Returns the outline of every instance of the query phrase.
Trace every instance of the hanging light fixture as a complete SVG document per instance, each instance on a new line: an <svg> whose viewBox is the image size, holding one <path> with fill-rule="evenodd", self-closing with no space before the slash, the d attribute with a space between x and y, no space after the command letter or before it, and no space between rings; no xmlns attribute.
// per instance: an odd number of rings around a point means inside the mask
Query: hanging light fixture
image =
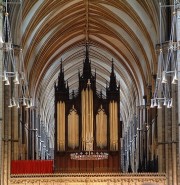
<svg viewBox="0 0 180 185"><path fill-rule="evenodd" d="M163 105L166 106L167 105L167 101L165 97L164 100L164 101Z"/></svg>
<svg viewBox="0 0 180 185"><path fill-rule="evenodd" d="M12 105L13 107L16 106L16 101L14 97L12 99Z"/></svg>
<svg viewBox="0 0 180 185"><path fill-rule="evenodd" d="M158 104L157 108L159 109L163 108L161 106L160 100L158 100Z"/></svg>
<svg viewBox="0 0 180 185"><path fill-rule="evenodd" d="M33 105L31 101L31 98L24 98L26 97L21 98L17 98L17 99L14 97L10 99L10 103L8 107L10 108L15 107L20 108L20 103L21 103L23 107L24 105L27 109L33 107Z"/></svg>
<svg viewBox="0 0 180 185"><path fill-rule="evenodd" d="M171 97L170 103L170 107L174 106L173 105L173 99Z"/></svg>
<svg viewBox="0 0 180 185"><path fill-rule="evenodd" d="M8 107L13 107L17 106L15 107L20 108L20 106L25 106L23 107L29 108L33 107L33 101L32 97L29 96L29 90L28 92L27 81L26 84L24 80L23 84L24 83L23 85L22 83L18 86L13 86L12 97L10 100L11 104L9 105L13 105ZM15 92L19 92L18 95L18 97Z"/></svg>
<svg viewBox="0 0 180 185"><path fill-rule="evenodd" d="M177 72L175 68L174 76L172 82L172 84L177 84L178 79L177 76Z"/></svg>
<svg viewBox="0 0 180 185"><path fill-rule="evenodd" d="M167 106L167 108L171 108L170 103L170 101L168 101Z"/></svg>
<svg viewBox="0 0 180 185"><path fill-rule="evenodd" d="M166 72L164 70L162 73L162 83L167 83Z"/></svg>
<svg viewBox="0 0 180 185"><path fill-rule="evenodd" d="M102 152L94 151L92 149L93 141L94 139L90 137L90 139L89 137L86 141L87 145L89 145L88 149L89 147L89 150L87 151L83 151L72 153L70 154L70 158L73 160L104 160L108 159L109 154L105 152L100 151Z"/></svg>
<svg viewBox="0 0 180 185"><path fill-rule="evenodd" d="M20 108L19 101L17 101L17 109Z"/></svg>
<svg viewBox="0 0 180 185"><path fill-rule="evenodd" d="M30 102L29 106L32 107L33 107L33 103L32 100L33 102L32 98L30 98Z"/></svg>
<svg viewBox="0 0 180 185"><path fill-rule="evenodd" d="M28 98L27 103L26 109L29 109L31 107L30 104L30 100Z"/></svg>
<svg viewBox="0 0 180 185"><path fill-rule="evenodd" d="M5 84L6 86L10 85L9 79L7 78L6 82L5 80Z"/></svg>
<svg viewBox="0 0 180 185"><path fill-rule="evenodd" d="M8 105L9 108L13 107L12 104L12 99L10 99L9 102L9 107Z"/></svg>
<svg viewBox="0 0 180 185"><path fill-rule="evenodd" d="M12 42L12 37L10 24L9 17L9 13L7 12L8 8L8 4L7 0L6 1L5 6L5 10L3 28L3 34L2 38L3 48L2 46L3 54L3 63L2 76L0 73L0 76L5 83L3 84L7 86L9 86L11 81L10 78L13 78L13 82L16 86L12 86L12 98L10 99L10 103L8 107L15 107L20 108L21 104L23 106L27 106L27 108L31 108L33 105L33 100L30 96L27 79L26 78L26 72L24 66L23 51L20 45L17 48L19 52L19 56L15 56L14 51L14 46ZM22 21L22 14L21 16L21 23ZM22 38L22 36L19 37ZM17 92L19 93L14 93Z"/></svg>
<svg viewBox="0 0 180 185"><path fill-rule="evenodd" d="M93 151L91 152L90 151L86 152L74 153L70 154L70 158L73 160L103 160L108 159L108 153L102 152L93 152Z"/></svg>
<svg viewBox="0 0 180 185"><path fill-rule="evenodd" d="M5 80L5 85L10 85L9 78L14 78L14 82L15 84L19 84L18 77L18 70L16 65L16 61L15 58L13 45L12 40L10 24L9 19L9 13L7 11L7 0L6 1L5 12L4 16L3 33L2 39L3 45L2 49L3 51L3 60L2 58L3 64L3 74L0 75L3 79L4 82Z"/></svg>
<svg viewBox="0 0 180 185"><path fill-rule="evenodd" d="M25 97L22 98L23 104L21 105L26 106L26 101Z"/></svg>
<svg viewBox="0 0 180 185"><path fill-rule="evenodd" d="M3 80L1 81L7 81L8 79L7 74L6 76L6 71L4 71Z"/></svg>
<svg viewBox="0 0 180 185"><path fill-rule="evenodd" d="M157 107L158 103L157 105L157 101L158 100L154 99L154 107Z"/></svg>
<svg viewBox="0 0 180 185"><path fill-rule="evenodd" d="M151 99L151 103L150 108L154 108L154 101L155 100Z"/></svg>
<svg viewBox="0 0 180 185"><path fill-rule="evenodd" d="M15 74L15 79L12 81L16 84L20 84L19 81L19 75L17 71Z"/></svg>
<svg viewBox="0 0 180 185"><path fill-rule="evenodd" d="M175 40L176 36L175 37L176 31L176 23L177 17L175 7L175 0L174 1L173 10L173 14L171 26L171 30L169 42L167 48L167 50L163 50L162 44L161 31L161 20L162 22L161 9L164 7L168 7L166 6L162 6L160 2L160 47L158 61L158 66L156 82L155 89L153 94L153 98L151 100L151 108L155 107L156 105L159 110L161 107L161 103L168 108L171 108L173 104L172 100L169 86L172 84L177 84L178 79L177 76L177 59L176 61L177 55L177 44ZM170 84L170 79L172 76L172 81Z"/></svg>

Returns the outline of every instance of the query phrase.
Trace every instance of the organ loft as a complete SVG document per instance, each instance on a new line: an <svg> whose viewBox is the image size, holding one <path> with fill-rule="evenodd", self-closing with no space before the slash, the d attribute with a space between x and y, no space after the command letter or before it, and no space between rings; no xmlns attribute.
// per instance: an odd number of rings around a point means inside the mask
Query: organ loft
<svg viewBox="0 0 180 185"><path fill-rule="evenodd" d="M89 58L89 49L87 44L86 46L85 59L83 63L83 68L82 73L78 72L79 80L79 85L78 89L74 90L70 94L68 84L65 80L63 67L61 62L60 72L58 77L58 81L55 85L55 120L54 163L54 168L55 172L117 172L121 171L120 166L120 142L121 134L120 109L120 86L116 81L116 77L114 71L114 65L112 60L112 65L109 84L106 87L106 97L102 92L97 90L96 85L96 71L93 75L91 68L91 62Z"/></svg>

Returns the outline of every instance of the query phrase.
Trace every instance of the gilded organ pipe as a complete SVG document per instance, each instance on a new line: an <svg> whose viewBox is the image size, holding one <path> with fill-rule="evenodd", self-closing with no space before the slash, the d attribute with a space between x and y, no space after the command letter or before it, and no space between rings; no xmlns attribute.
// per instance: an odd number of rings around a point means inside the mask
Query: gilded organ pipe
<svg viewBox="0 0 180 185"><path fill-rule="evenodd" d="M110 149L112 150L116 150L114 151L118 150L118 114L117 103L113 101L112 102L111 101L109 105L110 115L110 120L109 118L110 122Z"/></svg>
<svg viewBox="0 0 180 185"><path fill-rule="evenodd" d="M57 103L57 121L58 119L57 124L57 150L60 151L64 151L65 149L65 103L61 101Z"/></svg>
<svg viewBox="0 0 180 185"><path fill-rule="evenodd" d="M59 120L59 102L57 102L57 149L59 152L59 123L60 125Z"/></svg>
<svg viewBox="0 0 180 185"><path fill-rule="evenodd" d="M82 149L85 150L90 150L90 147L92 150L93 142L93 91L91 89L87 88L84 91L83 89L81 93L82 105Z"/></svg>
<svg viewBox="0 0 180 185"><path fill-rule="evenodd" d="M102 150L102 148L107 146L107 117L103 110L100 110L98 114L96 116L96 142L97 146L101 148Z"/></svg>
<svg viewBox="0 0 180 185"><path fill-rule="evenodd" d="M77 114L75 110L73 110L68 116L68 146L73 149L74 149L74 148L79 146L79 119Z"/></svg>

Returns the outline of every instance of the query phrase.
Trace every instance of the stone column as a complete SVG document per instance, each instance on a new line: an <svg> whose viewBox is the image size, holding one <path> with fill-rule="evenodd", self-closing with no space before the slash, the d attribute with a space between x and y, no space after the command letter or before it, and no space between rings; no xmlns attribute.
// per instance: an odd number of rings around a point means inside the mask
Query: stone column
<svg viewBox="0 0 180 185"><path fill-rule="evenodd" d="M178 146L177 143L177 115L176 110L177 112L177 101L175 101L177 96L177 95L176 91L177 87L178 86L172 85L172 97L174 101L173 103L172 112L172 129L171 127L172 135L172 183L173 185L177 185L177 152L176 150Z"/></svg>
<svg viewBox="0 0 180 185"><path fill-rule="evenodd" d="M138 122L138 129L139 127L137 134L138 138L137 136L138 140L138 145L137 143L138 148L137 146L138 149L138 161L137 172L142 172L142 168L141 163L142 165L141 160L141 131L140 133L141 129L141 110L139 106L138 120L139 124Z"/></svg>
<svg viewBox="0 0 180 185"><path fill-rule="evenodd" d="M177 172L178 174L177 169L177 150L178 146L177 141L177 135L178 131L177 120L178 122L177 117L178 117L177 112L178 105L177 98L177 85L172 84L171 87L171 93L173 101L172 113L171 118L172 127L171 129L172 135L171 133L172 137L171 139L172 143L171 145L172 149L172 163L171 161L172 167L172 183L173 185L177 185ZM173 64L174 65L172 62L171 67L174 71L173 66L174 68ZM171 80L172 82L172 80L174 76L172 76ZM173 16L174 14L175 13L177 12L173 12ZM176 54L176 52L173 53Z"/></svg>
<svg viewBox="0 0 180 185"><path fill-rule="evenodd" d="M2 146L3 132L2 134L3 126L3 109L4 111L3 106L3 86L2 79L0 79L0 173L1 175L0 180L1 178L0 184L3 184L2 178L3 180L3 175L2 171L3 169L1 168L2 164L3 150L2 151L3 144ZM2 37L2 26L3 28L2 23L3 25L2 9L3 8L1 5L0 10L0 38L1 36L0 40ZM2 50L0 50L0 74L2 74L2 69L3 71L2 66L3 68L2 63ZM2 43L0 43L0 47L2 47ZM0 0L0 3L2 3L2 0Z"/></svg>
<svg viewBox="0 0 180 185"><path fill-rule="evenodd" d="M165 148L165 154L166 172L168 179L168 185L173 185L172 182L172 151L171 144L172 136L171 138L172 133L171 132L172 126L171 113L171 109L165 108L165 136L164 142ZM171 83L169 82L168 82L169 84Z"/></svg>
<svg viewBox="0 0 180 185"><path fill-rule="evenodd" d="M2 161L1 168L2 172L1 173L1 181L2 185L6 185L9 184L10 171L11 157L11 151L12 153L11 146L11 140L12 142L11 132L12 114L12 110L9 108L8 108L10 96L11 94L11 87L4 86L3 93L4 93L2 97L3 103L2 102L3 107L3 111L2 116L3 114L2 131L2 151L1 151L2 156L1 163Z"/></svg>
<svg viewBox="0 0 180 185"><path fill-rule="evenodd" d="M5 185L9 184L10 169L10 165L11 147L11 140L10 129L11 117L11 113L8 109L10 91L9 87L4 87L4 83L2 82L2 78L0 78L0 151L0 165L1 179L0 183L1 185ZM2 39L3 29L3 5L2 8L0 12L0 39ZM0 74L2 74L3 68L2 55L3 57L3 50L0 50ZM2 40L0 40L0 47L2 47ZM0 7L2 4L2 0L0 0Z"/></svg>
<svg viewBox="0 0 180 185"><path fill-rule="evenodd" d="M158 135L157 133L158 137L158 171L161 172L165 172L165 165L164 154L165 156L164 152L165 154L164 145L162 144L164 141L164 121L166 120L164 120L162 115L165 113L164 109L158 109L157 114L158 114L157 121Z"/></svg>
<svg viewBox="0 0 180 185"><path fill-rule="evenodd" d="M178 46L177 55L178 71L178 97L177 95L178 99L178 125L179 129L178 127L179 142L178 157L178 170L176 171L180 172L180 5L178 5L177 8L177 29L176 27L177 33L177 38ZM178 173L178 181L180 185L180 173Z"/></svg>
<svg viewBox="0 0 180 185"><path fill-rule="evenodd" d="M19 155L19 150L18 146L19 147L18 139L19 121L19 117L18 119L19 115L18 113L19 109L15 107L13 108L11 108L12 113L11 128L11 159L13 160L17 160ZM14 92L17 94L16 97L18 97L18 95L17 93L19 92Z"/></svg>

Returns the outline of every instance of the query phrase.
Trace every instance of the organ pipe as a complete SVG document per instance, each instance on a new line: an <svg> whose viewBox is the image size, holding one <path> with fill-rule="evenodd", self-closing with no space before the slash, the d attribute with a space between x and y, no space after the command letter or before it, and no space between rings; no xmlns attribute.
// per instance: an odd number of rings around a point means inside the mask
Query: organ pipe
<svg viewBox="0 0 180 185"><path fill-rule="evenodd" d="M82 90L81 96L82 104L82 149L85 150L90 150L90 147L92 150L93 144L93 91L89 88L84 89L86 90Z"/></svg>
<svg viewBox="0 0 180 185"><path fill-rule="evenodd" d="M79 146L79 118L75 110L72 110L68 116L68 146L73 149L74 149Z"/></svg>
<svg viewBox="0 0 180 185"><path fill-rule="evenodd" d="M117 102L111 101L109 105L110 119L109 118L110 124L110 149L114 151L117 151L118 149L118 109Z"/></svg>
<svg viewBox="0 0 180 185"><path fill-rule="evenodd" d="M61 101L57 103L57 150L60 151L64 151L65 149L65 103Z"/></svg>
<svg viewBox="0 0 180 185"><path fill-rule="evenodd" d="M107 146L107 116L102 109L101 109L96 116L96 142L97 146L101 148L102 149Z"/></svg>

